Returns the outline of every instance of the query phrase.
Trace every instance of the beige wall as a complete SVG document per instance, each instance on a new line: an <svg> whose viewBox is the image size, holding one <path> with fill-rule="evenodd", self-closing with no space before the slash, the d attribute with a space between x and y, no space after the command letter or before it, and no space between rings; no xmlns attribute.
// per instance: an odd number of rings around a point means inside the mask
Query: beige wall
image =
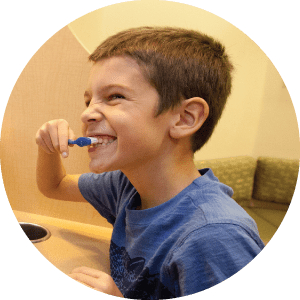
<svg viewBox="0 0 300 300"><path fill-rule="evenodd" d="M243 155L248 155L256 157L260 155L266 155L299 159L300 152L299 135L296 115L291 101L280 76L275 68L258 46L241 31L226 21L208 12L195 7L167 1L156 1L155 5L152 5L153 1L133 1L116 5L112 5L90 13L72 22L69 27L78 40L89 53L93 51L101 41L112 34L124 29L139 26L151 25L170 26L179 26L199 30L212 36L224 43L235 67L233 86L233 90L221 120L208 144L199 152L195 156L196 160Z"/></svg>
<svg viewBox="0 0 300 300"><path fill-rule="evenodd" d="M98 225L107 225L106 221L88 204L82 203L78 204L49 199L43 196L37 189L35 179L35 169L37 154L37 147L35 143L35 135L39 127L44 123L52 119L61 118L68 120L76 135L80 136L81 130L80 115L84 107L83 95L86 85L90 67L87 61L87 53L76 40L69 29L65 27L46 42L31 59L20 76L13 90L6 109L2 125L1 144L1 164L4 183L8 198L13 209L23 211ZM66 169L70 174L89 172L86 149L74 147L71 152L70 157L64 161Z"/></svg>
<svg viewBox="0 0 300 300"><path fill-rule="evenodd" d="M258 127L254 147L254 155L256 155L291 158L299 159L299 133L295 111L288 91L273 64L268 59L266 67L266 72L262 94L262 101L261 109L259 113Z"/></svg>
<svg viewBox="0 0 300 300"><path fill-rule="evenodd" d="M35 166L37 151L35 136L37 130L46 121L57 118L66 118L77 135L80 135L80 114L84 107L83 94L90 66L87 62L87 55L107 36L126 28L144 25L160 25L181 26L200 30L215 37L224 43L235 66L233 91L212 139L194 158L205 159L243 155L257 156L262 155L291 158L299 158L299 133L296 117L290 97L276 69L259 47L240 31L230 24L216 16L197 8L176 3L161 1L152 6L146 1L134 1L107 7L89 14L75 21L50 38L32 58L20 76L14 88L8 103L3 122L1 137L1 163L3 178L9 201L13 209L99 225L108 225L90 205L67 203L45 198L37 190L35 182ZM88 159L85 149L74 147L69 158L64 161L68 173L79 173L88 172Z"/></svg>

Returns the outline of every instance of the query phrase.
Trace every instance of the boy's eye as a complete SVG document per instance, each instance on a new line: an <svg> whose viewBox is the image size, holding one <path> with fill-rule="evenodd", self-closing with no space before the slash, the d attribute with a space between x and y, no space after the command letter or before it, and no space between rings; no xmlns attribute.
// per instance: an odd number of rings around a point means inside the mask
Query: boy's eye
<svg viewBox="0 0 300 300"><path fill-rule="evenodd" d="M125 97L123 95L119 94L114 94L110 95L107 99L110 101L120 99L125 99Z"/></svg>
<svg viewBox="0 0 300 300"><path fill-rule="evenodd" d="M106 101L111 101L121 99L125 99L125 96L124 96L120 94L113 94L111 95L106 98L108 100ZM90 107L89 106L91 102L91 100L86 100L85 103L86 107Z"/></svg>

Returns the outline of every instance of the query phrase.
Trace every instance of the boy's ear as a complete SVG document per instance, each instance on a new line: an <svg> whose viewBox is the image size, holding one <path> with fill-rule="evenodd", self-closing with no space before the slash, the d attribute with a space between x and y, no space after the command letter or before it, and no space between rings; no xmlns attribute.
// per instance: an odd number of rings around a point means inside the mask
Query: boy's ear
<svg viewBox="0 0 300 300"><path fill-rule="evenodd" d="M175 139L178 139L191 136L201 127L207 118L209 114L209 107L206 101L199 97L195 97L188 99L184 100L179 107L175 109L174 120L172 125L170 129L170 136Z"/></svg>

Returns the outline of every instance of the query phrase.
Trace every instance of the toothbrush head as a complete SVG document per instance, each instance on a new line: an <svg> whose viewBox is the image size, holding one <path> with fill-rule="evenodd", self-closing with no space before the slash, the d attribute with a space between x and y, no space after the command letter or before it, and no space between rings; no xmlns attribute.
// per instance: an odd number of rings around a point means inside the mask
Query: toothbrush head
<svg viewBox="0 0 300 300"><path fill-rule="evenodd" d="M91 140L91 144L97 144L98 143L98 139L94 137L89 137L87 138Z"/></svg>

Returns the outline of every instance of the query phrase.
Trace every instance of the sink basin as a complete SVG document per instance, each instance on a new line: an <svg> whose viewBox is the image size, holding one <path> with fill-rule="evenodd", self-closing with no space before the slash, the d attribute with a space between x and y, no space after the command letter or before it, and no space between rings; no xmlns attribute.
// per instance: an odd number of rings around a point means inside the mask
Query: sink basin
<svg viewBox="0 0 300 300"><path fill-rule="evenodd" d="M112 232L112 228L104 227L72 221L50 217L43 215L37 215L26 212L14 211L17 220L29 238L28 241L32 240L32 246L38 250L46 259L62 272L68 275L76 268L80 266L84 266L102 271L110 275L109 251ZM47 234L47 230L51 232L51 236ZM41 238L40 233L46 235ZM42 226L45 230L39 230Z"/></svg>
<svg viewBox="0 0 300 300"><path fill-rule="evenodd" d="M49 230L41 225L23 222L19 222L20 225L26 235L30 240L33 243L38 243L46 240L50 238L51 234Z"/></svg>

